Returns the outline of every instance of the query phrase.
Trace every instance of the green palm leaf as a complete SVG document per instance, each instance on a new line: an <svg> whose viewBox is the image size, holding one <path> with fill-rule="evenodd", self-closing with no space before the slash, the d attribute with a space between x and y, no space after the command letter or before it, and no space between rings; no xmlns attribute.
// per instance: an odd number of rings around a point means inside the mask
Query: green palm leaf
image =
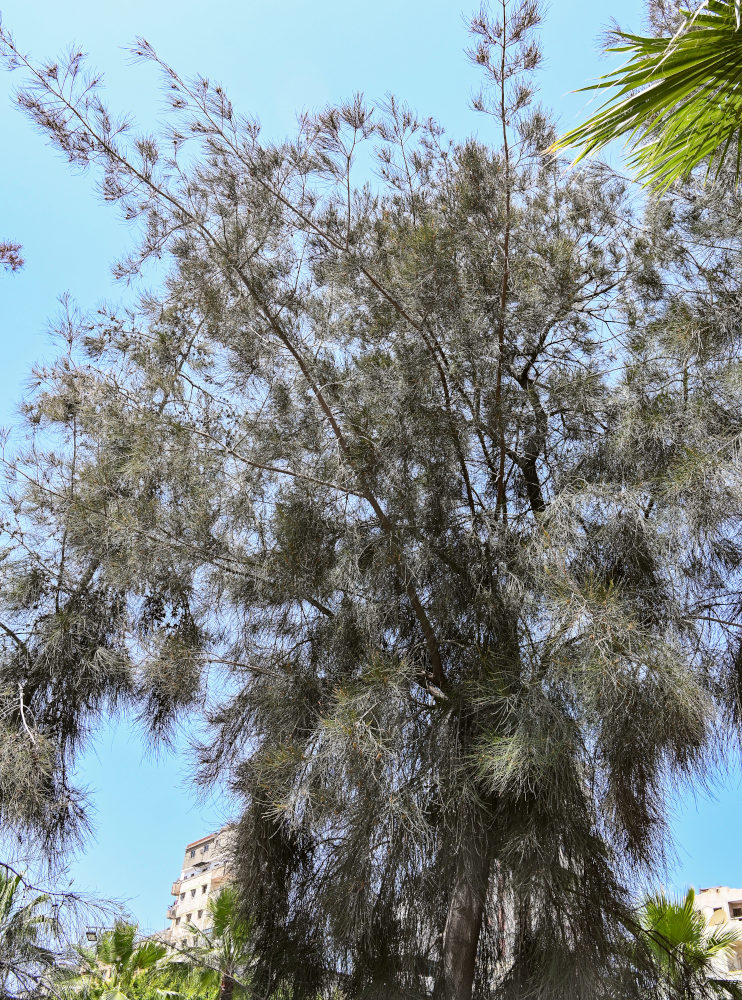
<svg viewBox="0 0 742 1000"><path fill-rule="evenodd" d="M211 918L210 928L206 931L192 924L188 926L188 931L194 935L196 942L192 947L172 953L168 960L171 965L190 971L195 980L203 988L218 990L220 995L232 997L234 991L241 991L250 977L254 958L250 924L240 916L238 893L233 886L225 886L218 895L209 900L208 907Z"/></svg>
<svg viewBox="0 0 742 1000"><path fill-rule="evenodd" d="M707 159L717 174L732 153L736 159L736 173L739 178L742 143L742 0L707 0L694 15L687 14L681 29L672 38L656 38L620 33L623 44L610 51L631 53L625 65L606 75L584 90L613 90L612 96L588 121L563 136L550 148L554 151L572 146L581 148L576 161L619 138L627 139L630 149L629 162L643 182L660 191Z"/></svg>
<svg viewBox="0 0 742 1000"><path fill-rule="evenodd" d="M51 947L58 935L58 922L49 912L50 897L45 894L29 897L22 877L0 866L0 996L5 995L5 988L8 980L31 971L35 973L52 967L57 957L56 951Z"/></svg>
<svg viewBox="0 0 742 1000"><path fill-rule="evenodd" d="M65 978L66 993L85 997L95 990L100 1000L129 1000L138 995L140 987L146 985L163 966L167 953L166 947L151 940L137 941L137 926L120 921L102 934L92 950L82 947L76 949L80 959L81 971L70 978Z"/></svg>
<svg viewBox="0 0 742 1000"><path fill-rule="evenodd" d="M691 889L682 900L668 899L662 892L646 898L640 914L640 923L645 933L645 944L652 956L660 978L666 985L668 996L688 995L689 982L707 983L711 995L742 1000L742 989L739 984L715 975L716 963L719 958L723 958L740 938L734 927L708 928L703 914L695 908L695 892Z"/></svg>

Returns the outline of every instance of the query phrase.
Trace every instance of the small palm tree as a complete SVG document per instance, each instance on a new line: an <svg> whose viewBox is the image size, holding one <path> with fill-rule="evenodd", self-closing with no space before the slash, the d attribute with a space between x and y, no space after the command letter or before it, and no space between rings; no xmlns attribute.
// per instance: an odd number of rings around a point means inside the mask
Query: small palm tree
<svg viewBox="0 0 742 1000"><path fill-rule="evenodd" d="M102 933L93 948L80 947L76 949L79 960L78 968L61 983L66 993L98 997L102 1000L132 1000L138 992L158 971L167 952L166 947L151 940L137 942L137 925L118 921L113 928Z"/></svg>
<svg viewBox="0 0 742 1000"><path fill-rule="evenodd" d="M226 886L219 895L209 900L208 907L212 920L212 925L207 931L190 924L188 928L197 941L192 947L180 951L171 957L171 962L190 968L204 989L218 989L219 1000L232 1000L235 990L243 990L249 982L253 959L250 925L239 916L238 896L234 887Z"/></svg>
<svg viewBox="0 0 742 1000"><path fill-rule="evenodd" d="M630 53L624 66L603 76L585 90L609 91L612 95L593 117L558 140L551 150L575 146L581 150L577 160L619 138L626 138L631 146L629 161L643 180L656 189L664 189L675 180L688 175L695 166L708 158L718 171L729 156L735 161L737 179L742 170L742 0L705 0L695 12L682 11L679 31L669 37L645 37L618 31L621 44L610 51Z"/></svg>
<svg viewBox="0 0 742 1000"><path fill-rule="evenodd" d="M739 936L734 928L715 927L708 928L703 914L694 907L695 893L691 888L683 900L671 900L661 892L648 897L640 912L640 924L643 930L643 942L651 957L660 986L661 994L669 998L684 997L710 997L742 999L742 983L731 981L718 971L718 960L726 958Z"/></svg>
<svg viewBox="0 0 742 1000"><path fill-rule="evenodd" d="M58 935L57 921L50 912L50 898L46 893L30 897L21 875L13 873L0 864L0 997L11 997L17 992L28 994L40 985L43 976L53 967L58 955L52 946Z"/></svg>

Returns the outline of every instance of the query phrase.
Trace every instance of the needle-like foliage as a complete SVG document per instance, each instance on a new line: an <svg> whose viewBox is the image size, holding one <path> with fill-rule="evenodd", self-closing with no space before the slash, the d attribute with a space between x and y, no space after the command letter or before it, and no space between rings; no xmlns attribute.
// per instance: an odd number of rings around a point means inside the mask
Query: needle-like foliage
<svg viewBox="0 0 742 1000"><path fill-rule="evenodd" d="M134 52L162 69L171 112L162 136L137 136L108 110L79 53L60 64L36 65L4 33L4 54L25 76L20 105L75 167L99 167L102 191L138 230L140 241L117 273L132 278L149 258L162 260L163 284L131 310L62 315L60 358L37 369L22 448L8 454L0 686L7 751L0 788L1 820L57 841L85 817L70 769L93 724L113 704L133 705L153 738L200 717L199 780L228 783L243 804L233 862L243 913L252 930L251 988L260 996L285 987L298 1000L341 986L346 997L597 997L616 976L635 917L629 888L658 870L666 854L666 802L671 789L712 774L722 732L738 738L742 716L740 435L742 280L739 200L688 187L637 217L623 181L598 163L572 172L541 154L554 132L532 99L538 5L503 1L473 18L473 53L487 84L475 103L497 126L497 145L447 142L441 128L393 99L374 109L360 98L301 119L296 138L277 144L262 141L255 121L238 117L220 86L182 78L141 41Z"/></svg>

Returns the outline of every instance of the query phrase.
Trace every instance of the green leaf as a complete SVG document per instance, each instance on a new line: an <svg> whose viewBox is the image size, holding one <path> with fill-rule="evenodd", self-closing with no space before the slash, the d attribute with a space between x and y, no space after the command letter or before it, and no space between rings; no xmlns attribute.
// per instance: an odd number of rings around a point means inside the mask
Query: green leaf
<svg viewBox="0 0 742 1000"><path fill-rule="evenodd" d="M613 95L587 122L566 134L550 147L553 152L571 146L581 148L576 160L597 151L618 138L625 138L630 146L630 162L643 182L660 191L707 159L714 162L716 177L726 160L742 120L742 35L740 31L742 0L710 0L685 21L675 37L658 39L622 33L625 44L613 50L632 53L624 66L602 77L586 90L613 90Z"/></svg>

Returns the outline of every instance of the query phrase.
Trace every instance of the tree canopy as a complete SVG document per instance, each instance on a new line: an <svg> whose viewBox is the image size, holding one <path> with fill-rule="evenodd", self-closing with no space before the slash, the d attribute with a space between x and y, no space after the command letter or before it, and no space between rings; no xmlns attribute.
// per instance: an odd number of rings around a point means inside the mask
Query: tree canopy
<svg viewBox="0 0 742 1000"><path fill-rule="evenodd" d="M23 77L19 103L73 166L97 169L103 197L119 205L139 239L116 273L132 279L154 258L165 277L132 308L81 314L68 302L57 326L63 348L56 362L38 367L24 410L26 443L6 459L2 604L0 820L54 847L84 829L85 801L71 779L73 760L102 714L126 703L156 741L197 712L206 727L198 753L200 782L227 782L243 803L234 861L242 909L254 937L253 988L262 996L287 984L296 1000L342 985L347 997L596 997L608 990L629 933L640 932L630 888L664 861L668 790L711 774L724 737L740 733L740 623L741 201L690 185L640 211L622 179L597 162L572 172L542 152L555 137L547 115L532 102L539 6L505 1L474 18L472 57L485 75L477 107L498 125L498 145L448 142L441 127L391 98L372 109L361 97L302 119L294 139L273 144L208 80L185 81L142 40L133 53L161 68L170 112L159 136L137 135L104 105L99 82L76 51L64 63L33 63L4 32L2 51Z"/></svg>

